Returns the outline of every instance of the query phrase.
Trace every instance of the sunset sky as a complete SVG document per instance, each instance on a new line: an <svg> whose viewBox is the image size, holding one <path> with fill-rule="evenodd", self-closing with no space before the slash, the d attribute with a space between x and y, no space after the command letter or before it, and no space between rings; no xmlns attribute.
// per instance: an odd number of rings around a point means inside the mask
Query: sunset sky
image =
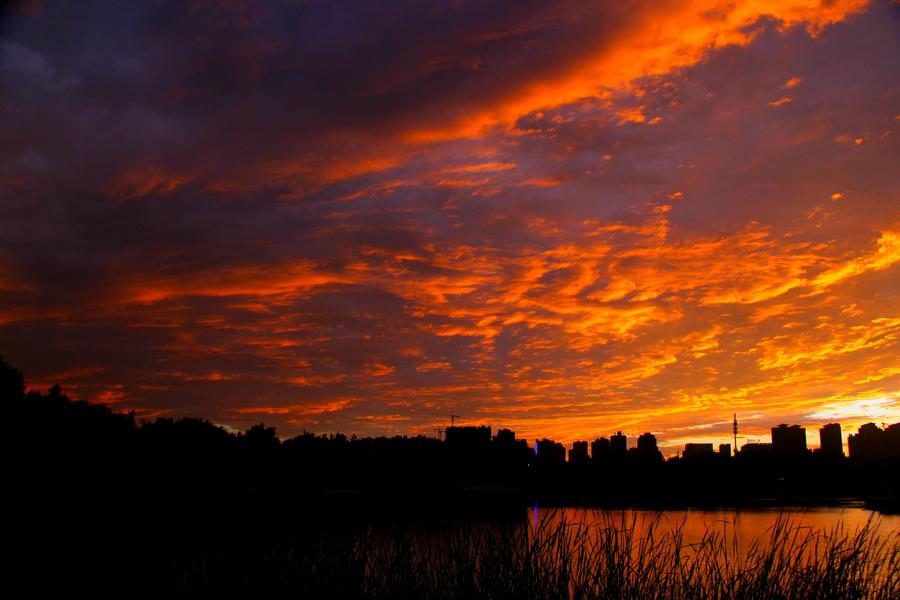
<svg viewBox="0 0 900 600"><path fill-rule="evenodd" d="M837 420L848 434L862 422L900 422L900 5L889 0L617 1L331 1L149 1L15 2L0 15L0 352L39 390L59 382L70 395L136 411L138 417L197 416L239 430L262 421L289 437L305 430L363 435L432 435L458 414L462 423L509 427L528 440L546 436L566 443L613 433L655 432L667 454L687 440L729 442L732 412L741 421L741 440L768 441L772 424L804 424L813 447L821 424Z"/></svg>

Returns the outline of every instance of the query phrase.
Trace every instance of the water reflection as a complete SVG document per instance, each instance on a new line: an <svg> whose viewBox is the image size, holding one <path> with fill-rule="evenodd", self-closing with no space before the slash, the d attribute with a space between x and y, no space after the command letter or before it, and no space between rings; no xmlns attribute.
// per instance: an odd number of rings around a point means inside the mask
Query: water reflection
<svg viewBox="0 0 900 600"><path fill-rule="evenodd" d="M812 533L852 535L871 523L878 535L885 537L900 535L900 515L885 515L865 509L860 502L837 507L804 507L702 510L694 509L658 511L632 509L606 510L578 507L551 508L532 506L530 518L532 533L555 530L563 523L578 531L592 530L596 532L611 528L629 532L633 539L637 540L651 535L656 538L679 536L684 545L698 544L711 534L719 536L743 556L756 543L765 546L775 526L783 525Z"/></svg>

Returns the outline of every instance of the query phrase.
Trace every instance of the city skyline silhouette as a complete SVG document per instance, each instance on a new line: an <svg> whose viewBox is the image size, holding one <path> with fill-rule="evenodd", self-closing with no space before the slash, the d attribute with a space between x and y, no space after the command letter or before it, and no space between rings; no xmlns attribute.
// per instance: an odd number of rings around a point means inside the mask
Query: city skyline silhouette
<svg viewBox="0 0 900 600"><path fill-rule="evenodd" d="M472 485L506 491L500 498L513 506L530 497L546 502L655 503L740 503L774 495L782 501L874 496L896 502L896 475L900 466L900 422L882 428L870 422L847 436L848 456L834 437L840 435L840 424L823 425L819 433L824 443L814 451L808 448L805 428L784 424L771 428L771 442L747 442L734 453L730 444L688 442L678 456L663 458L654 435L645 431L632 445L623 431L589 441L574 441L569 448L545 437L530 444L508 428L494 431L489 426L451 425L444 430L443 439L426 436L363 437L306 433L280 440L275 429L260 423L242 432L233 432L204 420L193 418L137 421L134 413L119 413L106 406L69 399L57 385L44 394L26 387L23 375L0 359L0 391L9 419L28 433L47 427L47 441L12 435L9 439L12 448L25 453L17 468L19 476L28 478L30 470L56 469L67 462L65 451L88 452L88 460L81 468L90 473L112 458L134 464L118 476L127 481L150 474L169 462L154 484L162 487L183 486L196 458L205 457L207 473L194 473L200 478L188 486L198 494L222 493L243 494L258 481L272 494L313 495L339 488L395 499L398 494L434 494L438 490L464 492ZM478 504L486 499L478 494L469 499ZM115 478L100 485L119 485ZM226 474L236 467L240 476ZM711 485L709 474L718 474Z"/></svg>

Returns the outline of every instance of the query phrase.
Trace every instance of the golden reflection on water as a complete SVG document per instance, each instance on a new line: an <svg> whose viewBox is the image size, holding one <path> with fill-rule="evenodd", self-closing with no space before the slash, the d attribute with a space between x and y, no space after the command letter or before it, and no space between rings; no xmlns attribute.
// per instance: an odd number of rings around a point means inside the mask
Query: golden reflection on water
<svg viewBox="0 0 900 600"><path fill-rule="evenodd" d="M704 510L694 509L658 511L633 509L611 510L576 507L545 508L534 505L530 511L532 530L564 522L571 525L602 529L612 527L632 530L635 537L645 537L652 527L655 536L668 535L679 530L685 544L697 543L709 532L717 533L746 547L757 540L765 541L779 518L790 525L824 533L852 534L866 526L870 519L881 536L900 535L900 515L886 515L866 509L859 503L835 507L793 507Z"/></svg>

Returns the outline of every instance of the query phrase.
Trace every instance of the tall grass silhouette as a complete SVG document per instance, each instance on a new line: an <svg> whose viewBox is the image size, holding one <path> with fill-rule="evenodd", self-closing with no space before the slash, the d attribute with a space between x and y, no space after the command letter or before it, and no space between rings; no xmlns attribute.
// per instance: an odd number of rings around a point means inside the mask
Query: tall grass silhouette
<svg viewBox="0 0 900 600"><path fill-rule="evenodd" d="M380 529L375 527L301 542L288 539L267 548L256 548L252 574L237 557L208 552L178 571L181 590L264 588L296 593L303 597L402 598L590 599L598 598L661 599L692 598L869 598L886 600L900 598L900 533L881 531L875 518L853 531L840 526L827 530L806 527L780 516L765 533L745 545L728 525L707 529L698 540L686 541L683 521L673 523L661 516L646 524L620 514L597 512L584 519L572 519L559 512L534 525L519 523L502 525L468 522L441 531L403 527Z"/></svg>

